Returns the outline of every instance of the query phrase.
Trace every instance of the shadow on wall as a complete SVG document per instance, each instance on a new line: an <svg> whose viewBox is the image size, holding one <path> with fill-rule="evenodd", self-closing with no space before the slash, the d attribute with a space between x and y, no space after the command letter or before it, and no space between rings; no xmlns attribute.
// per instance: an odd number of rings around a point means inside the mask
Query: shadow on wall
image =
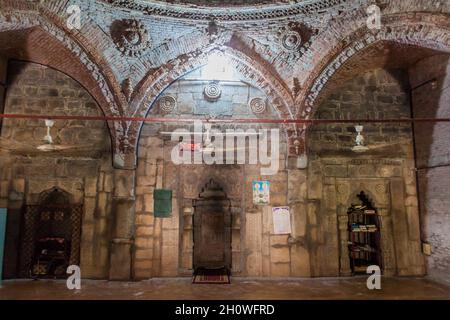
<svg viewBox="0 0 450 320"><path fill-rule="evenodd" d="M414 128L415 132L416 162L418 170L418 183L420 206L421 227L422 241L432 245L432 255L427 258L428 275L450 279L450 232L450 185L450 127L448 123L436 122L438 123L416 123ZM450 59L449 55L437 55L418 62L410 71L410 77L413 89L411 93L414 118L450 118L450 112Z"/></svg>
<svg viewBox="0 0 450 320"><path fill-rule="evenodd" d="M107 278L108 274L112 188L111 141L106 121L56 120L50 133L56 145L70 148L55 152L42 152L35 147L44 144L43 139L46 134L46 128L43 120L9 119L2 122L1 135L5 140L16 141L13 152L9 150L0 156L0 206L8 207L8 216L5 253L5 278L14 278L18 276L18 263L21 245L21 226L23 222L23 207L30 204L34 195L42 190L57 186L75 195L74 203L83 205L83 238L81 242L81 267L85 278ZM16 32L0 33L0 53L9 59L6 95L4 113L40 115L98 116L103 114L98 104L85 87L74 79L84 76L81 69L69 76L59 70L64 59L64 50L57 46L49 45L47 49L36 43L43 31L28 29ZM73 63L66 57L65 63L70 64L73 68L82 67L81 63ZM62 69L67 72L71 72L70 68ZM54 50L52 54L47 54L50 49Z"/></svg>

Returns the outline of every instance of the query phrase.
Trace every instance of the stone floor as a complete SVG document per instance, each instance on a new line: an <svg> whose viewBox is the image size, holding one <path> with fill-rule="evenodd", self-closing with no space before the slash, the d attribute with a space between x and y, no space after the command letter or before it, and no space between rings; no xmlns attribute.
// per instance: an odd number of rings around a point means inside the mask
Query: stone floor
<svg viewBox="0 0 450 320"><path fill-rule="evenodd" d="M127 300L134 299L141 300L145 299L190 300L202 299L206 300L213 299L217 300L228 299L232 300L265 299L284 300L301 299L441 299L450 300L450 287L422 278L382 278L382 290L367 290L365 277L358 277L354 278L324 278L284 280L240 279L234 278L231 285L208 285L200 284L192 285L189 279L156 279L139 282L115 282L88 280L82 280L82 290L68 290L64 281L56 280L22 280L4 281L0 290L0 299L102 299L123 299Z"/></svg>

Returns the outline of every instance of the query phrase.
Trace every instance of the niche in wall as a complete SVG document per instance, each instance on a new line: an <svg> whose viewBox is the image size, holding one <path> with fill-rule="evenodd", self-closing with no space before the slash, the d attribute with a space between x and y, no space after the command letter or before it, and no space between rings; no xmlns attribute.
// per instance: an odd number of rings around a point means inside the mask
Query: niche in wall
<svg viewBox="0 0 450 320"><path fill-rule="evenodd" d="M70 194L58 188L55 187L42 193L39 198L39 203L35 205L25 205L24 212L20 259L20 268L19 272L20 276L26 278L30 277L37 278L62 278L66 277L66 270L69 265L79 265L80 261L81 220L83 207L79 204L74 204L70 202Z"/></svg>
<svg viewBox="0 0 450 320"><path fill-rule="evenodd" d="M348 208L348 223L349 243L348 241L349 250L350 266L353 274L366 273L367 267L374 265L381 267L381 239L380 235L381 221L376 209L364 191L361 191L357 196L359 203L353 204Z"/></svg>

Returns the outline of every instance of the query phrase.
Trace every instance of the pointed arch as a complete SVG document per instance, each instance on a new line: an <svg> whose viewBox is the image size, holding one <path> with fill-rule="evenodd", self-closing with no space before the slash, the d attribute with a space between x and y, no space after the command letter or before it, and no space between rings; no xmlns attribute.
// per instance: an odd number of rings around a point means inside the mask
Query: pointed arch
<svg viewBox="0 0 450 320"><path fill-rule="evenodd" d="M132 110L136 110L133 116L138 117L145 117L163 91L167 88L174 82L191 72L206 65L209 55L214 51L218 50L224 53L229 59L234 68L248 81L253 85L263 91L268 97L270 102L274 107L281 119L294 119L294 113L291 107L294 101L290 91L282 80L272 74L256 61L242 53L230 47L226 46L218 47L214 45L205 50L201 53L189 55L183 55L147 75L140 83L131 103ZM130 140L134 142L134 147L137 149L138 138L143 125L143 122L131 122L129 126L127 134ZM286 124L288 135L296 130L296 126L292 124Z"/></svg>
<svg viewBox="0 0 450 320"><path fill-rule="evenodd" d="M120 116L124 114L123 108L126 104L126 100L114 75L109 65L102 55L100 49L102 45L109 45L109 41L101 30L85 16L80 30L69 30L63 17L67 14L66 10L69 3L65 2L51 8L38 2L5 0L0 6L0 43L2 38L10 45L6 46L10 57L45 65L68 75L81 84L97 102L105 116ZM108 126L111 137L113 154L127 152L127 140L122 138L124 123L108 121ZM96 42L96 47L91 43ZM85 35L90 36L88 40Z"/></svg>
<svg viewBox="0 0 450 320"><path fill-rule="evenodd" d="M361 10L355 18L355 22L349 31L344 18L329 29L336 30L340 27L343 31L344 36L332 39L323 35L324 41L329 41L328 50L324 50L323 42L319 41L312 46L311 50L319 56L314 58L320 61L304 78L303 91L296 100L299 110L296 117L309 119L317 108L317 102L324 89L336 73L343 68L350 59L373 45L383 42L389 42L419 47L444 52L450 52L450 20L448 15L437 13L398 13L383 16L381 30L367 30L365 14Z"/></svg>

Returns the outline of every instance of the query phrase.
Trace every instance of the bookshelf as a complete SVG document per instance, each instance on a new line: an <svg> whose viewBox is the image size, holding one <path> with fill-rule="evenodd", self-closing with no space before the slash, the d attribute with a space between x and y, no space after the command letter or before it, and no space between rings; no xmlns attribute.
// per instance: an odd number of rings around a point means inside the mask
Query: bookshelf
<svg viewBox="0 0 450 320"><path fill-rule="evenodd" d="M367 267L371 265L377 265L381 268L381 256L380 235L381 221L376 209L371 202L365 193L362 191L356 196L360 199L360 204L352 204L347 211L348 215L349 251L351 269L353 274L366 274Z"/></svg>

